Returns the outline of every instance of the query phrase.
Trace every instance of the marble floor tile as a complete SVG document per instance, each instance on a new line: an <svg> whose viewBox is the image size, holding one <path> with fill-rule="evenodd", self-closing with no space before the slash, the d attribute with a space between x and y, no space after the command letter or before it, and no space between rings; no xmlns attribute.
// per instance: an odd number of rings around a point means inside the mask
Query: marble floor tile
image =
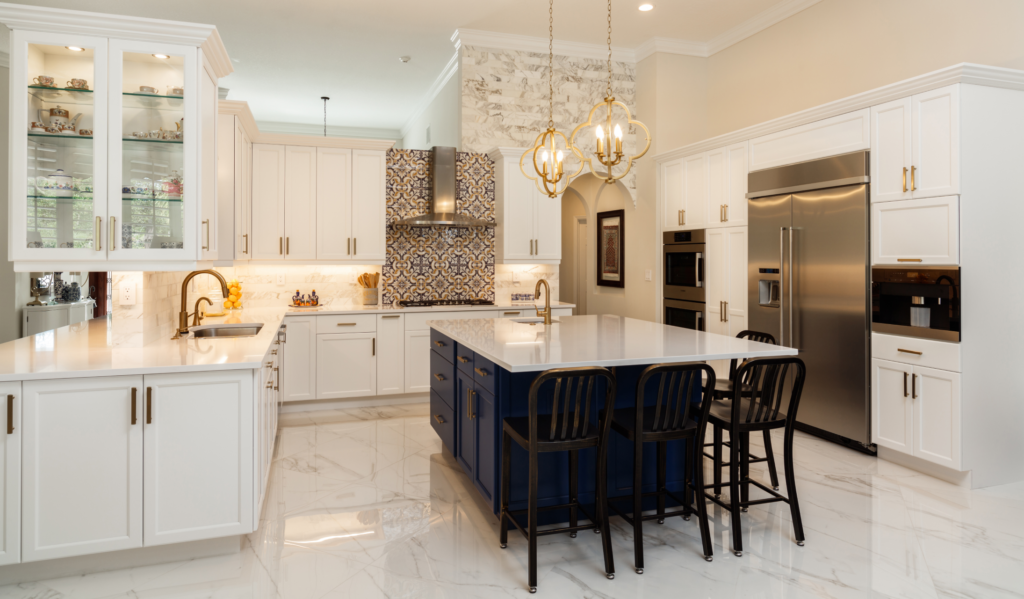
<svg viewBox="0 0 1024 599"><path fill-rule="evenodd" d="M213 598L240 599L509 598L530 596L526 587L527 542L513 530L506 550L498 547L498 520L430 427L427 404L296 413L282 417L260 528L243 539L237 554L0 587L0 599ZM586 532L573 539L561 534L539 539L538 596L614 599L688 596L722 598L976 598L1024 596L1024 483L974 492L803 434L795 440L796 482L807 540L804 548L795 545L791 512L784 503L753 507L742 516L743 556L733 555L730 518L722 508L709 504L714 560L705 562L696 519L669 518L663 525L648 521L643 528L645 574L634 573L634 530L618 517L611 519L616 579L604 576L600 536ZM754 477L768 482L766 463L750 468ZM751 438L752 453L763 455L763 440ZM782 438L772 438L780 471ZM704 472L711 481L710 463Z"/></svg>

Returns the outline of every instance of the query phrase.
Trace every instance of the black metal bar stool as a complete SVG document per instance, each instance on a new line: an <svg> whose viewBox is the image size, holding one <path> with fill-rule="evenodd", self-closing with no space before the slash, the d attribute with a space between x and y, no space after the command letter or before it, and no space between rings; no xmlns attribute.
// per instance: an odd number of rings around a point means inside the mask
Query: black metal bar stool
<svg viewBox="0 0 1024 599"><path fill-rule="evenodd" d="M635 571L642 575L644 567L642 521L657 520L662 524L667 517L682 516L686 521L693 512L690 492L696 490L698 516L704 556L707 561L713 561L713 551L703 492L704 486L701 447L705 434L716 378L714 370L705 364L668 364L650 366L643 371L637 383L635 408L615 409L611 428L634 443L634 476L631 514L623 513L613 503L628 497L610 499L609 506L634 528ZM682 498L666 488L667 441L688 440L685 470L687 474ZM657 442L657 488L655 492L642 493L643 443ZM659 376L655 406L645 406L645 390L649 380ZM642 500L647 497L657 497L656 514L642 515ZM671 498L684 507L672 512L666 513L666 498ZM702 373L707 377L702 391L701 387ZM691 481L695 473L696 485Z"/></svg>
<svg viewBox="0 0 1024 599"><path fill-rule="evenodd" d="M742 556L741 512L750 506L780 501L789 503L797 544L803 547L805 538L799 509L793 464L793 438L798 408L806 373L804 362L796 357L766 358L748 360L739 367L736 380L749 382L749 393L744 393L741 386L734 387L731 399L713 402L708 421L717 430L728 430L732 442L729 480L724 484L730 487L730 501L726 504L717 496L705 492L705 496L730 512L734 554ZM788 496L783 496L765 485L749 478L749 433L784 428L784 467ZM795 373L786 414L781 412L788 375L791 369ZM771 497L754 500L749 499L750 484L768 493Z"/></svg>
<svg viewBox="0 0 1024 599"><path fill-rule="evenodd" d="M722 446L728 446L732 452L731 441L723 441L721 428L713 428L713 442L703 445L712 448L713 454L704 453L706 457L713 459L715 463L714 476L716 497L721 495L721 471L723 467L728 467L731 463L722 461ZM766 457L750 456L750 463L767 462L770 477L773 489L778 491L779 485L770 432L764 430L763 435ZM714 400L726 399L732 396L737 374L738 360L734 358L730 363L729 380L718 379L714 391ZM776 345L776 340L771 334L747 330L743 330L736 337L741 339L747 338L753 341ZM749 381L744 380L739 382L743 387L745 396L749 396Z"/></svg>
<svg viewBox="0 0 1024 599"><path fill-rule="evenodd" d="M611 418L601 417L596 426L590 422L595 383L599 377L605 378L607 389L604 404L593 408L613 407L617 391L615 377L609 370L599 367L580 367L549 370L542 373L532 383L529 392L529 416L504 418L503 423L503 443L500 528L500 547L506 548L510 521L528 540L528 575L530 592L535 594L537 586L537 540L539 536L569 532L575 537L577 531L592 529L602 534L606 576L614 579L614 567L607 510L607 449ZM540 452L569 451L570 503L538 508L538 456ZM510 511L511 458L512 440L529 452L528 506L526 510ZM597 447L596 492L596 518L591 516L578 501L578 451ZM568 509L570 513L570 526L541 530L537 529L538 510ZM555 380L551 414L538 414L539 393L542 385L551 379ZM515 515L528 514L528 521L525 527L516 520ZM578 511L590 520L590 524L578 525Z"/></svg>

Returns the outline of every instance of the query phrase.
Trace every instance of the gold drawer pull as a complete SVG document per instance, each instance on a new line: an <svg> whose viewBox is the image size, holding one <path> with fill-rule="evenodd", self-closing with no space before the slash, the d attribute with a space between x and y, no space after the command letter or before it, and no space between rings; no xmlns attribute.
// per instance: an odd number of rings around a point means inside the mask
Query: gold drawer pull
<svg viewBox="0 0 1024 599"><path fill-rule="evenodd" d="M482 377L484 377L488 376L488 372L485 370L481 368L476 368L475 367L474 372Z"/></svg>
<svg viewBox="0 0 1024 599"><path fill-rule="evenodd" d="M504 312L505 317L506 316L515 315L519 315L522 313L519 311L516 311L512 312Z"/></svg>
<svg viewBox="0 0 1024 599"><path fill-rule="evenodd" d="M439 341L434 341L435 345L439 347L445 347L445 345L443 342Z"/></svg>
<svg viewBox="0 0 1024 599"><path fill-rule="evenodd" d="M444 418L440 415L434 415L434 419L440 424L444 424L445 422Z"/></svg>
<svg viewBox="0 0 1024 599"><path fill-rule="evenodd" d="M400 315L383 315L382 318L387 319L392 319L399 318L402 316Z"/></svg>
<svg viewBox="0 0 1024 599"><path fill-rule="evenodd" d="M336 327L337 326L354 326L357 324L355 323L337 323Z"/></svg>
<svg viewBox="0 0 1024 599"><path fill-rule="evenodd" d="M923 352L904 349L898 348L897 352L900 352L914 355L921 356L923 355Z"/></svg>
<svg viewBox="0 0 1024 599"><path fill-rule="evenodd" d="M896 260L898 261L896 262L907 262L918 263L922 262L922 259L909 259L901 258Z"/></svg>
<svg viewBox="0 0 1024 599"><path fill-rule="evenodd" d="M444 376L441 374L438 373L433 375L435 379L442 382L446 380Z"/></svg>
<svg viewBox="0 0 1024 599"><path fill-rule="evenodd" d="M464 363L469 363L470 361L470 359L463 356L458 356L457 359L459 362Z"/></svg>

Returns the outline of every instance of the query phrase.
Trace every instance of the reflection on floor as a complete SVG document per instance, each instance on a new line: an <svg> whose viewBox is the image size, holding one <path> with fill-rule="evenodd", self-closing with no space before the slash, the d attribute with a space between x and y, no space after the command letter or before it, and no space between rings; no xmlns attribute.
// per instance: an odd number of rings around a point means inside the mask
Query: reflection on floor
<svg viewBox="0 0 1024 599"><path fill-rule="evenodd" d="M508 550L498 549L497 522L430 428L427 405L283 415L271 488L260 529L245 540L241 554L2 587L0 598L76 599L168 597L272 599L526 597L526 547L522 537L511 533ZM743 518L745 551L740 559L729 553L729 531L723 511L712 508L715 562L703 561L696 521L670 520L645 526L645 574L633 573L631 529L613 518L617 579L604 578L599 539L591 534L541 537L538 595L553 597L652 598L685 596L724 598L767 597L1004 597L1024 595L1024 484L972 492L807 436L798 437L796 458L807 539L805 548L794 545L787 507L781 504L752 508Z"/></svg>

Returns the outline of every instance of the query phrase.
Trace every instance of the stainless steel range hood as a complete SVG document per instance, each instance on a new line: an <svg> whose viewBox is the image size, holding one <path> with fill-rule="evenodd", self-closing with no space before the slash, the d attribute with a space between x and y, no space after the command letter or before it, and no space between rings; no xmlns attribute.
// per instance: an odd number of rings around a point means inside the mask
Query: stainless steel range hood
<svg viewBox="0 0 1024 599"><path fill-rule="evenodd" d="M455 161L456 149L452 147L433 147L433 190L432 201L427 214L406 218L395 222L395 226L424 227L436 226L459 227L494 227L496 223L456 213L456 176Z"/></svg>

